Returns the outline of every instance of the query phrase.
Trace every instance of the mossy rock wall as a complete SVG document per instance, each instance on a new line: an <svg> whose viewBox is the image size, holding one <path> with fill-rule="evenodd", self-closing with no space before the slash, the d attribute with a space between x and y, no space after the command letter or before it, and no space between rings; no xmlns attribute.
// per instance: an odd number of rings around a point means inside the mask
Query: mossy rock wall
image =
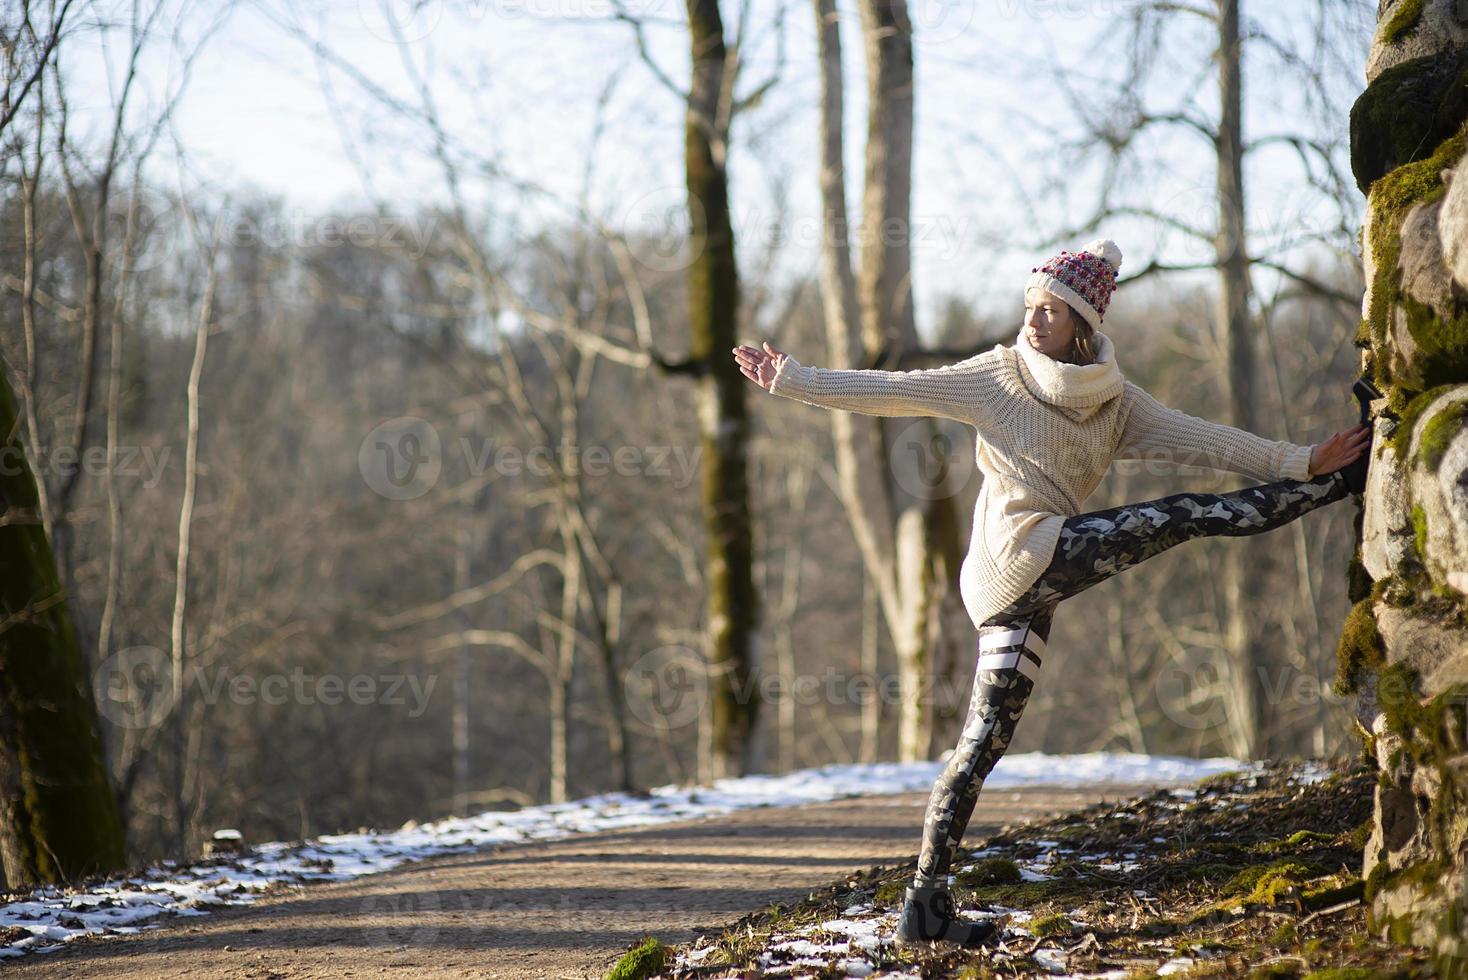
<svg viewBox="0 0 1468 980"><path fill-rule="evenodd" d="M1367 72L1368 85L1351 114L1352 164L1369 204L1361 238L1367 286L1357 338L1362 368L1381 389L1371 470L1361 515L1359 560L1352 595L1357 604L1343 630L1338 687L1357 696L1357 719L1379 771L1372 831L1362 858L1371 925L1379 935L1431 949L1445 976L1468 975L1468 222L1468 5L1452 0L1396 0L1382 3Z"/></svg>

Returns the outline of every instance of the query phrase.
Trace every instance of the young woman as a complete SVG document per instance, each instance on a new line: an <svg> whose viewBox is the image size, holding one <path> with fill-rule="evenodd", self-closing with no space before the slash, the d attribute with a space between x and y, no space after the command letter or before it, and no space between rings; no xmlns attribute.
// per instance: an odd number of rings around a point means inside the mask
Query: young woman
<svg viewBox="0 0 1468 980"><path fill-rule="evenodd" d="M1310 446L1269 440L1234 427L1209 422L1164 406L1121 374L1112 340L1098 329L1115 287L1122 254L1109 239L1057 255L1034 269L1025 287L1025 323L1014 341L942 368L915 371L839 370L806 366L771 346L733 348L742 373L768 391L815 405L877 416L932 416L958 420L977 429L976 465L983 475L968 552L960 572L960 592L979 634L976 674L967 718L956 747L930 795L915 881L907 890L897 932L899 943L940 939L975 946L995 937L993 924L959 919L948 894L948 871L984 780L1008 746L1038 673L1057 603L1187 539L1258 534L1283 525L1318 507L1363 491L1372 429L1361 423ZM1228 493L1179 493L1144 502L1080 513L1113 459L1179 460L1244 474L1264 483Z"/></svg>

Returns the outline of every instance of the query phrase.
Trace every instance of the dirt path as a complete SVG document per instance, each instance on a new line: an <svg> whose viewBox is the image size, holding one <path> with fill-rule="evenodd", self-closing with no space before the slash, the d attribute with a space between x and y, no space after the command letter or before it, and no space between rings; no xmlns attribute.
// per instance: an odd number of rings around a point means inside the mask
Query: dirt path
<svg viewBox="0 0 1468 980"><path fill-rule="evenodd" d="M647 932L674 943L774 902L798 899L849 870L912 860L917 853L926 793L851 799L800 807L747 809L724 817L525 844L420 862L352 881L295 888L249 905L198 917L165 919L163 928L132 936L82 939L58 951L7 961L0 971L8 977L225 978L244 980L394 976L417 977L600 978L628 944ZM964 840L973 841L1006 825L1046 817L1103 800L1136 795L1157 786L1128 784L1072 789L985 790Z"/></svg>

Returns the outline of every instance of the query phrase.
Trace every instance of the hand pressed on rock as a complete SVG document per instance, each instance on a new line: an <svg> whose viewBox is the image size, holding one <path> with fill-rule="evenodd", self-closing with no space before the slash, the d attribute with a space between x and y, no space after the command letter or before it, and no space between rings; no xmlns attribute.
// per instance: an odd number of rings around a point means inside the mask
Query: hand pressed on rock
<svg viewBox="0 0 1468 980"><path fill-rule="evenodd" d="M1315 445L1309 461L1309 476L1313 477L1336 471L1356 460L1369 445L1371 437L1371 426L1359 423L1349 429L1336 433L1324 441Z"/></svg>

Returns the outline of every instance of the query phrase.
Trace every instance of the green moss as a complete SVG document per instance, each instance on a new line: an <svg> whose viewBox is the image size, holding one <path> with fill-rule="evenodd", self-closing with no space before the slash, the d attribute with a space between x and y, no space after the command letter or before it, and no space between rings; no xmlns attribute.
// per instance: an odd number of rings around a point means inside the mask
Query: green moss
<svg viewBox="0 0 1468 980"><path fill-rule="evenodd" d="M1385 648L1372 611L1373 597L1369 596L1355 604L1343 623L1341 636L1337 650L1337 672L1333 687L1335 692L1343 696L1356 691L1365 673L1376 670L1385 662Z"/></svg>
<svg viewBox="0 0 1468 980"><path fill-rule="evenodd" d="M971 888L970 893L977 901L1030 910L1049 902L1070 904L1087 900L1093 896L1092 889L1080 878L1062 876L1039 881L1029 881L1012 884L995 884Z"/></svg>
<svg viewBox="0 0 1468 980"><path fill-rule="evenodd" d="M1366 882L1365 895L1369 900L1385 889L1402 888L1429 895L1440 889L1443 876L1455 870L1449 859L1460 850L1464 837L1462 811L1463 799L1468 790L1452 762L1462 751L1460 733L1468 727L1468 683L1451 684L1424 703L1419 696L1419 678L1414 670L1402 662L1383 669L1378 680L1378 697L1389 730L1401 737L1403 750L1410 758L1410 770L1434 772L1441 788L1430 800L1421 828L1433 858L1414 863L1392 874L1378 865ZM1385 923L1388 935L1409 942L1416 925L1405 917ZM1433 924L1437 930L1450 931L1462 926L1454 920L1455 911L1449 907L1446 921Z"/></svg>
<svg viewBox="0 0 1468 980"><path fill-rule="evenodd" d="M1468 53L1454 50L1406 61L1382 71L1356 100L1350 111L1350 150L1352 171L1363 194L1380 178L1398 168L1421 160L1434 152L1441 142L1453 135L1468 114L1468 95L1462 84L1468 62Z"/></svg>
<svg viewBox="0 0 1468 980"><path fill-rule="evenodd" d="M606 976L606 980L646 980L667 970L667 949L656 937L648 936L637 946L622 956Z"/></svg>
<svg viewBox="0 0 1468 980"><path fill-rule="evenodd" d="M1468 309L1456 304L1452 313L1445 318L1427 304L1419 302L1404 292L1397 297L1405 314L1408 332L1417 346L1410 363L1401 370L1400 383L1419 389L1461 382L1468 374Z"/></svg>
<svg viewBox="0 0 1468 980"><path fill-rule="evenodd" d="M979 860L972 868L955 875L956 883L971 887L1018 883L1022 881L1022 875L1019 866L1011 859L993 857Z"/></svg>
<svg viewBox="0 0 1468 980"><path fill-rule="evenodd" d="M1209 790L1229 790L1241 779L1247 774L1241 770L1226 770L1209 776L1199 781L1196 786L1199 791Z"/></svg>
<svg viewBox="0 0 1468 980"><path fill-rule="evenodd" d="M1417 678L1416 672L1404 662L1397 662L1382 670L1378 679L1378 700L1391 730L1409 739L1416 722L1416 716L1412 709L1418 702L1415 694Z"/></svg>
<svg viewBox="0 0 1468 980"><path fill-rule="evenodd" d="M1074 931L1075 927L1071 920L1061 912L1033 919L1029 924L1029 931L1035 936L1040 938L1053 936L1068 935Z"/></svg>
<svg viewBox="0 0 1468 980"><path fill-rule="evenodd" d="M1306 851L1313 846L1319 844L1328 844L1335 839L1327 833L1321 833L1316 830L1296 830L1296 832L1278 841L1266 841L1254 846L1256 850L1268 854L1278 854L1283 851Z"/></svg>
<svg viewBox="0 0 1468 980"><path fill-rule="evenodd" d="M1400 407L1392 409L1401 420L1388 443L1399 458L1405 457L1409 449L1411 436L1421 415L1436 398L1448 391L1459 386L1454 383L1444 383L1407 396L1406 390L1399 388L1394 391L1394 397L1402 402Z"/></svg>
<svg viewBox="0 0 1468 980"><path fill-rule="evenodd" d="M1373 868L1370 874L1366 876L1363 896L1367 903L1371 902L1386 882L1391 873L1386 861L1380 861Z"/></svg>
<svg viewBox="0 0 1468 980"><path fill-rule="evenodd" d="M1298 933L1296 925L1293 921L1286 921L1276 928L1269 937L1270 944L1277 947L1291 947L1298 941Z"/></svg>
<svg viewBox="0 0 1468 980"><path fill-rule="evenodd" d="M1374 823L1373 818L1367 818L1351 832L1347 845L1354 851L1363 851L1373 829Z"/></svg>
<svg viewBox="0 0 1468 980"><path fill-rule="evenodd" d="M1267 864L1245 868L1223 885L1223 893L1247 904L1273 905L1281 892L1327 872L1323 868L1312 863L1286 859Z"/></svg>
<svg viewBox="0 0 1468 980"><path fill-rule="evenodd" d="M1399 260L1401 245L1400 230L1405 213L1414 205L1439 199L1447 190L1440 177L1440 171L1456 162L1468 145L1468 132L1460 125L1455 134L1441 143L1429 158L1393 168L1371 184L1372 200L1368 215L1373 256L1373 280L1370 301L1366 314L1372 344L1379 348L1387 346L1390 311L1401 298ZM1378 356L1373 359L1375 379L1379 387L1389 390L1394 387L1389 358ZM1419 379L1406 379L1403 383L1417 391L1428 386ZM1441 345L1455 347L1450 338L1441 338ZM1430 327L1422 326L1424 334L1435 333Z"/></svg>
<svg viewBox="0 0 1468 980"><path fill-rule="evenodd" d="M1362 897L1364 893L1364 881L1357 877L1350 877L1343 881L1338 880L1312 887L1305 888L1301 896L1303 905L1311 910L1329 908Z"/></svg>
<svg viewBox="0 0 1468 980"><path fill-rule="evenodd" d="M1390 939L1399 946L1411 945L1414 934L1413 922L1404 915L1390 919L1387 932Z"/></svg>
<svg viewBox="0 0 1468 980"><path fill-rule="evenodd" d="M1402 737L1404 748L1417 766L1432 765L1439 766L1462 751L1457 746L1455 732L1463 730L1465 706L1468 701L1468 685L1461 683L1450 685L1426 702L1420 701L1417 673L1405 663L1398 662L1382 670L1378 682L1378 699L1390 729ZM1445 773L1450 783L1454 782L1450 773Z"/></svg>
<svg viewBox="0 0 1468 980"><path fill-rule="evenodd" d="M1382 30L1382 38L1385 43L1396 43L1415 28L1420 20L1425 0L1399 0Z"/></svg>
<svg viewBox="0 0 1468 980"><path fill-rule="evenodd" d="M1419 452L1422 463L1430 469L1434 471L1453 438L1462 427L1465 419L1468 419L1468 401L1458 401L1431 417L1423 429L1419 446Z"/></svg>
<svg viewBox="0 0 1468 980"><path fill-rule="evenodd" d="M910 882L903 880L892 880L883 883L876 888L873 897L873 904L882 907L894 907L903 901L906 888Z"/></svg>
<svg viewBox="0 0 1468 980"><path fill-rule="evenodd" d="M968 964L956 976L958 980L995 980L999 975L985 964Z"/></svg>
<svg viewBox="0 0 1468 980"><path fill-rule="evenodd" d="M1428 536L1427 520L1424 509L1420 505L1413 503L1410 512L1410 519L1414 534L1414 543L1418 557L1425 559Z"/></svg>
<svg viewBox="0 0 1468 980"><path fill-rule="evenodd" d="M1352 557L1348 563L1347 572L1347 597L1350 602L1354 603L1359 601L1369 593L1372 583L1371 577L1360 557L1360 549L1358 545L1356 555ZM1357 507L1358 512L1363 512L1364 508Z"/></svg>

